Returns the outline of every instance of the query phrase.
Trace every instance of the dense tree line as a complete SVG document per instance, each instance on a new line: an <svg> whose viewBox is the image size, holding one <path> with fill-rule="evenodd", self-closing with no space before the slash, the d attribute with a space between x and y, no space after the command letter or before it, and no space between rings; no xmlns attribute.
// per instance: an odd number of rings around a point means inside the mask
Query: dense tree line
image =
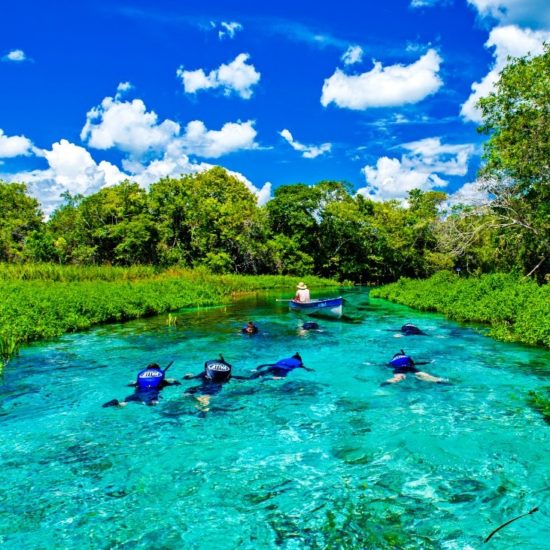
<svg viewBox="0 0 550 550"><path fill-rule="evenodd" d="M439 270L459 266L466 272L512 271L536 276L542 282L550 267L550 44L541 56L514 60L504 69L494 92L480 102L484 122L480 130L488 135L480 178L492 201L482 207L456 206L450 211L443 211L446 195L440 192L412 190L405 205L396 201L376 202L352 193L349 184L327 180L311 186L303 184L284 185L276 189L273 199L261 208L245 185L220 167L196 174L162 179L145 190L129 180L87 197L64 195L64 202L48 220L44 220L37 201L28 195L24 183L0 183L0 261L15 262L29 261L68 264L100 264L129 265L138 263L162 266L208 267L212 272L223 273L316 275L369 282L386 282L404 276L425 277Z"/></svg>
<svg viewBox="0 0 550 550"><path fill-rule="evenodd" d="M49 261L64 264L100 264L129 265L137 263L167 266L175 265L189 267L206 266L214 272L296 274L313 274L357 280L391 281L401 275L425 276L441 268L454 265L452 257L437 252L438 205L446 196L437 192L412 192L408 208L396 202L377 203L352 194L349 186L341 182L325 181L312 186L301 184L280 186L266 206L259 207L254 196L242 182L220 167L208 171L179 178L165 178L145 189L129 181L107 188L87 197L66 195L64 203L46 222L42 218L37 201L28 196L23 184L0 183L2 203L12 207L4 209L0 257L1 261Z"/></svg>

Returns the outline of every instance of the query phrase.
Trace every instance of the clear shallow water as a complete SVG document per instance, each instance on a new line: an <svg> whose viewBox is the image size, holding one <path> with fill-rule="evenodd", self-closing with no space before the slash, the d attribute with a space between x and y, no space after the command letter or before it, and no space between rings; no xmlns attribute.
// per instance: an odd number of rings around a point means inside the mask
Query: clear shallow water
<svg viewBox="0 0 550 550"><path fill-rule="evenodd" d="M339 526L355 510L365 521L352 520L347 527L368 548L480 548L484 537L503 522L540 504L541 510L499 532L485 548L547 549L550 536L548 429L539 415L524 404L527 393L548 383L549 352L496 342L442 317L368 299L366 291L348 292L346 310L354 322L319 320L323 332L299 333L303 319L275 300L275 294L245 299L230 307L181 312L177 327L166 326L166 316L100 328L27 348L5 371L0 387L0 545L15 548L182 548L191 549L326 548L328 516ZM130 403L125 409L101 409L101 403L132 393L125 385L151 360L164 364L175 360L169 376L180 378L187 372L199 372L204 361L222 352L238 374L246 374L257 365L291 355L298 350L313 372L296 371L285 380L233 381L211 400L210 411L201 418L194 399L183 392L197 381L182 381L182 387L167 387L157 408ZM382 365L402 347L418 360L434 360L425 370L450 378L454 386L434 386L409 378L398 386L379 387L391 372ZM399 337L385 329L399 327L406 322L413 322L429 333L428 337ZM255 319L262 333L252 338L237 333L248 319ZM384 544L383 533L393 533L397 542Z"/></svg>

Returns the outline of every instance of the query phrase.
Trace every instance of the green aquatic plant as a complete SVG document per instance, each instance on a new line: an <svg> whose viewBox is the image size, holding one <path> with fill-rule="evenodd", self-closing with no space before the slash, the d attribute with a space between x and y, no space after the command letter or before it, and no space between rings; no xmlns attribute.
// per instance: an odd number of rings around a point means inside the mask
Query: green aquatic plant
<svg viewBox="0 0 550 550"><path fill-rule="evenodd" d="M388 550L398 548L411 548L415 546L415 540L420 544L421 537L409 532L401 513L397 510L391 501L386 508L378 503L372 503L365 497L360 497L357 501L348 500L339 503L335 510L328 510L318 532L318 537L311 547L317 549L337 548L344 550L361 550L367 548L374 548L382 550Z"/></svg>
<svg viewBox="0 0 550 550"><path fill-rule="evenodd" d="M17 354L19 350L20 343L16 336L8 332L0 332L0 374L11 358Z"/></svg>
<svg viewBox="0 0 550 550"><path fill-rule="evenodd" d="M178 319L178 317L169 313L167 317L166 324L169 326L176 326Z"/></svg>
<svg viewBox="0 0 550 550"><path fill-rule="evenodd" d="M530 407L541 414L547 424L550 424L550 386L547 386L539 392L531 391L529 392L527 402Z"/></svg>

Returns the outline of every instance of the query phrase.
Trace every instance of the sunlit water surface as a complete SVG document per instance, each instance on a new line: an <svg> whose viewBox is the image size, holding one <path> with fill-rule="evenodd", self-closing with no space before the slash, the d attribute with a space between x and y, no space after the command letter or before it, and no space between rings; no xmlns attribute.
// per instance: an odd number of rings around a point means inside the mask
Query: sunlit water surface
<svg viewBox="0 0 550 550"><path fill-rule="evenodd" d="M322 331L303 333L299 328L304 318L289 312L273 293L242 300L230 307L180 311L176 327L167 325L166 316L100 328L28 347L9 365L0 381L0 545L13 548L181 548L192 549L325 548L330 536L330 520L339 527L354 509L368 516L353 536L368 547L394 547L458 549L480 548L484 537L501 523L538 505L541 510L501 530L485 548L546 549L550 538L549 505L548 430L541 417L526 405L527 393L547 384L548 352L496 342L472 327L460 326L444 318L369 299L366 291L346 291L345 311L350 318L339 321L319 321ZM183 391L197 382L182 380L182 386L166 388L157 407L131 403L125 408L101 408L101 403L132 393L126 385L146 363L175 361L169 375L180 379L186 372L199 372L204 361L223 353L237 374L247 375L256 365L292 355L298 350L313 372L294 371L284 380L230 381L202 415L194 398ZM423 369L448 378L454 385L432 385L410 378L397 386L379 386L391 374L384 364L401 347L418 360L434 361ZM400 337L386 329L398 328L407 321L421 326L429 336ZM248 319L254 319L262 331L255 337L242 336L238 331Z"/></svg>

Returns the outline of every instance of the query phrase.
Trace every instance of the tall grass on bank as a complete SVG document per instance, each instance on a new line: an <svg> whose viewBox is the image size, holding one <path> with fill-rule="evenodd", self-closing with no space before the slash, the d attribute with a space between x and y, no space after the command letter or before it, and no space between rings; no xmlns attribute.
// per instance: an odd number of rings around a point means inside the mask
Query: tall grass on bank
<svg viewBox="0 0 550 550"><path fill-rule="evenodd" d="M159 267L139 265L127 267L103 266L89 266L63 265L47 263L38 263L16 264L0 263L0 282L5 281L18 281L37 280L62 282L85 281L103 281L136 280L154 277L162 272Z"/></svg>
<svg viewBox="0 0 550 550"><path fill-rule="evenodd" d="M483 323L490 326L490 335L501 340L518 342L550 348L550 285L539 286L533 281L506 274L495 274L483 275L478 278L464 278L450 272L440 272L425 280L414 280L403 278L396 282L371 291L371 296L383 298L421 310L439 312L454 320Z"/></svg>
<svg viewBox="0 0 550 550"><path fill-rule="evenodd" d="M65 332L79 331L98 324L128 320L176 310L185 307L206 306L227 303L236 294L276 288L294 290L297 278L287 276L259 276L213 275L201 270L171 269L160 273L148 267L117 268L101 267L72 267L50 266L46 264L37 266L0 266L0 369L18 349L21 344L39 339L56 337ZM336 282L308 276L305 280L309 286L336 286Z"/></svg>

